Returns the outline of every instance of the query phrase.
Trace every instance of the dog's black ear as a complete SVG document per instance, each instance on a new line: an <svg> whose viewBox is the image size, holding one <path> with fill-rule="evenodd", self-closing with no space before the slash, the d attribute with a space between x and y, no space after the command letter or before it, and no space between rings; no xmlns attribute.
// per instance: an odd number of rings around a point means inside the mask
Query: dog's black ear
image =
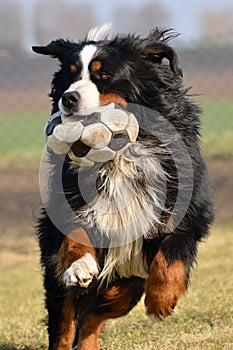
<svg viewBox="0 0 233 350"><path fill-rule="evenodd" d="M148 61L152 63L161 63L164 58L168 59L170 67L173 72L180 72L178 65L178 60L177 55L173 48L166 44L166 40L167 41L177 36L176 34L169 34L171 30L167 30L159 31L157 28L155 31L151 32L148 38L144 39L141 46L142 52L142 57Z"/></svg>
<svg viewBox="0 0 233 350"><path fill-rule="evenodd" d="M164 58L168 59L170 67L173 72L177 72L178 68L178 60L177 56L175 52L172 48L167 45L163 43L154 43L150 41L148 41L148 42L144 44L142 55L143 58L152 63L161 63Z"/></svg>
<svg viewBox="0 0 233 350"><path fill-rule="evenodd" d="M36 53L46 55L52 56L50 57L54 58L58 58L61 62L65 56L68 55L73 48L75 44L69 41L66 41L62 39L60 39L58 40L52 41L51 43L46 46L32 46L32 50Z"/></svg>

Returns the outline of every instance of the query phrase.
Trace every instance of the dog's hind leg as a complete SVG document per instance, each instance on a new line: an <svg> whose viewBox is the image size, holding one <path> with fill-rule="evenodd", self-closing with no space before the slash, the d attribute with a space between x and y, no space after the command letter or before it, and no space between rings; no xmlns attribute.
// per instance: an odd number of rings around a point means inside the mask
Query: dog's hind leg
<svg viewBox="0 0 233 350"><path fill-rule="evenodd" d="M81 297L78 308L78 325L79 329L78 346L78 350L99 350L98 339L99 334L104 321L111 318L116 318L127 314L139 301L144 291L144 280L137 277L129 279L122 279L117 281L110 287L96 294L96 290L88 294Z"/></svg>

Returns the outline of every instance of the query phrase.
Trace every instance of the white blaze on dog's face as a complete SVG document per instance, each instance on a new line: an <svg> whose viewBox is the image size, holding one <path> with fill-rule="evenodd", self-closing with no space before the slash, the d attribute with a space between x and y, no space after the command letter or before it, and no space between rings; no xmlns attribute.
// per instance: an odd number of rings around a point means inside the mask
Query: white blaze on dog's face
<svg viewBox="0 0 233 350"><path fill-rule="evenodd" d="M81 114L90 113L99 105L99 92L97 88L96 84L94 84L90 78L89 65L93 58L97 50L96 46L92 44L84 46L80 53L80 60L82 68L80 76L80 80L77 81L71 84L69 88L64 92L63 97L67 92L73 93L73 92L77 93L76 97L78 100L78 107L77 114ZM69 113L63 103L64 99L62 96L59 102L59 109L65 114L69 114Z"/></svg>

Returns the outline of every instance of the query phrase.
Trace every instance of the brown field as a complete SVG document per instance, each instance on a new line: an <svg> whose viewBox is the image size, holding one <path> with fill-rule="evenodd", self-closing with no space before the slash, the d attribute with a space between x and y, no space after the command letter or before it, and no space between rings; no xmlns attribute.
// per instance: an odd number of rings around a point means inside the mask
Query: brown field
<svg viewBox="0 0 233 350"><path fill-rule="evenodd" d="M9 166L1 169L1 179L0 184L1 204L0 217L1 229L1 233L4 234L14 235L18 232L23 233L30 236L34 231L33 227L34 223L32 218L33 212L37 210L40 204L40 199L38 179L38 167L19 167ZM213 196L216 208L216 221L225 223L233 220L233 180L232 176L233 160L212 160L208 162L208 167L212 185ZM4 241L0 246L4 245Z"/></svg>

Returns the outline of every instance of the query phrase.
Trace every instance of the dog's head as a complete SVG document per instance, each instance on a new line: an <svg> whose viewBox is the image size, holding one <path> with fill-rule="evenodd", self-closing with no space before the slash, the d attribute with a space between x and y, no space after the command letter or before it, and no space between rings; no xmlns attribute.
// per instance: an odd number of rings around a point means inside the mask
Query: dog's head
<svg viewBox="0 0 233 350"><path fill-rule="evenodd" d="M164 75L165 69L169 77L180 74L179 70L177 66L177 56L173 49L166 43L174 34L168 30L159 31L158 29L150 33L149 37L143 38L133 36L118 36L110 40L108 39L110 28L109 24L102 27L91 29L88 34L85 40L77 43L61 39L53 41L46 46L33 46L33 51L40 54L47 55L58 59L61 63L61 69L54 76L52 83L52 90L50 95L53 100L53 112L60 110L65 114L85 114L98 106L114 102L122 104L124 107L129 103L137 103L152 108L158 103L158 91L165 82ZM161 71L162 62L165 57L170 63Z"/></svg>

